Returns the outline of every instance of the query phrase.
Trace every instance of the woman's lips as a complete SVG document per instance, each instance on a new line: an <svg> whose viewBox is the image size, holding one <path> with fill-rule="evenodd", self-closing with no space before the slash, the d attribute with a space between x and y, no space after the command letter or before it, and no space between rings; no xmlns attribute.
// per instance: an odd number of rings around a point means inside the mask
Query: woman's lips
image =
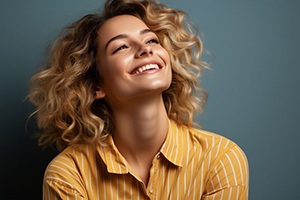
<svg viewBox="0 0 300 200"><path fill-rule="evenodd" d="M132 75L136 75L144 72L150 70L156 70L160 69L159 65L157 64L148 64L144 65L135 69L131 72Z"/></svg>

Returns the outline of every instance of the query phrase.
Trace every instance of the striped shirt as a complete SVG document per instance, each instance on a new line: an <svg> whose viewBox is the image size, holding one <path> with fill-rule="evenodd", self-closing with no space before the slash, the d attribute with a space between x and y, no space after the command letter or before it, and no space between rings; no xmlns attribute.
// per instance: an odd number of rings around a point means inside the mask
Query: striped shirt
<svg viewBox="0 0 300 200"><path fill-rule="evenodd" d="M105 147L95 144L84 144L71 146L67 148L51 161L46 170L44 178L43 197L48 200L62 199L121 200L126 199L143 200L147 199L168 200L194 200L198 199L209 200L225 200L237 199L241 200L248 199L248 165L246 157L242 150L233 142L219 135L202 130L177 125L170 120L168 133L165 141L159 153L154 157L150 173L149 183L146 186L130 167L128 163L115 146L112 137L109 137L107 146Z"/></svg>

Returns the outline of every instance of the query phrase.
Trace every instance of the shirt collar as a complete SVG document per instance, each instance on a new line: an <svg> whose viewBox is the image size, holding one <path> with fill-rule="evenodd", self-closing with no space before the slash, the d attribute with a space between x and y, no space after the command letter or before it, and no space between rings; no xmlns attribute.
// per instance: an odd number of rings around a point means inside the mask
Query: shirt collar
<svg viewBox="0 0 300 200"><path fill-rule="evenodd" d="M160 152L164 155L164 157L170 161L172 163L177 166L182 167L183 156L184 152L183 150L182 141L184 141L182 137L183 137L183 131L180 129L184 128L179 126L174 122L175 121L169 120L169 124L168 133L165 141L162 147Z"/></svg>
<svg viewBox="0 0 300 200"><path fill-rule="evenodd" d="M172 163L177 166L182 167L182 163L184 154L182 143L183 139L183 130L181 130L183 127L178 126L174 121L170 120L168 122L168 132L164 143L161 148L160 153L162 153L166 159ZM129 171L129 166L126 160L118 150L113 140L112 136L107 137L107 146L98 146L98 151L103 161L106 164L108 173L123 174L127 174Z"/></svg>
<svg viewBox="0 0 300 200"><path fill-rule="evenodd" d="M109 173L122 174L127 174L129 171L128 166L129 166L127 162L120 152L118 150L115 144L114 143L112 136L110 135L107 139L106 146L100 146L98 149L98 151L103 161L106 165L107 166L107 170Z"/></svg>

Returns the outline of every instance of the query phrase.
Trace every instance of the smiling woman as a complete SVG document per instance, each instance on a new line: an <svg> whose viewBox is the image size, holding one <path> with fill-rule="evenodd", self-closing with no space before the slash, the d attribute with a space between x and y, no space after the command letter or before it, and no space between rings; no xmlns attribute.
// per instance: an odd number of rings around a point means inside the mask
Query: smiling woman
<svg viewBox="0 0 300 200"><path fill-rule="evenodd" d="M44 199L203 199L248 199L248 167L247 160L242 150L233 142L223 137L194 127L193 118L196 111L202 110L206 99L206 94L197 80L202 68L207 68L201 60L202 42L186 19L183 11L172 9L158 2L150 0L108 0L104 6L103 13L86 15L66 29L53 45L47 64L44 69L32 78L29 98L36 107L37 122L41 130L39 144L45 146L55 143L62 152L48 165L44 178Z"/></svg>
<svg viewBox="0 0 300 200"><path fill-rule="evenodd" d="M145 101L142 97L148 99L157 95L161 98L162 92L168 89L171 83L171 73L170 58L168 52L160 45L158 37L155 33L151 31L143 21L136 17L131 15L120 15L107 20L101 27L98 32L99 33L97 57L98 70L102 80L99 88L102 88L96 93L98 98L102 98L106 93L106 98L108 103L112 109L116 107L120 110L121 105L128 109L130 104L135 105ZM116 111L115 113L120 113Z"/></svg>

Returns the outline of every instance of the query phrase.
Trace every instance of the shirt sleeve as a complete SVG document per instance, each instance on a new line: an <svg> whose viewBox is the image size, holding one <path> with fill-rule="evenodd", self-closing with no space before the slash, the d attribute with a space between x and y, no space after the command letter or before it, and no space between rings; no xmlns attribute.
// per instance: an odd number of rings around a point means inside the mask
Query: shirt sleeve
<svg viewBox="0 0 300 200"><path fill-rule="evenodd" d="M76 169L76 165L72 159L67 156L63 155L59 155L48 165L44 175L43 188L43 200L74 199L82 200L84 199L88 199L85 189L85 186L80 175Z"/></svg>
<svg viewBox="0 0 300 200"><path fill-rule="evenodd" d="M228 149L217 158L211 168L209 178L207 185L207 189L206 194L201 198L204 200L227 200L231 199L238 200L248 200L249 177L249 173L248 162L244 152L236 145Z"/></svg>
<svg viewBox="0 0 300 200"><path fill-rule="evenodd" d="M75 189L59 181L49 180L48 181L44 181L43 192L43 200L56 200L75 199L82 200L86 199Z"/></svg>

